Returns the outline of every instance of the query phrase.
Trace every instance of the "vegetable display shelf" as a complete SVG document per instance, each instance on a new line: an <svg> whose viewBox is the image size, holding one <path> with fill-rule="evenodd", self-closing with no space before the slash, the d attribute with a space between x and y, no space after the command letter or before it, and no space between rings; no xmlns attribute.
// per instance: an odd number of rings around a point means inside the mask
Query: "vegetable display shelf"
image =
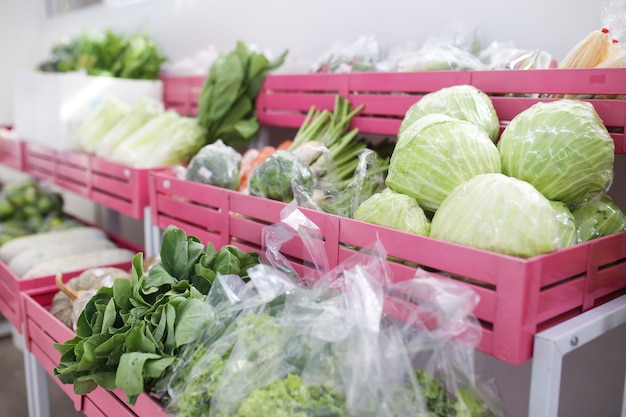
<svg viewBox="0 0 626 417"><path fill-rule="evenodd" d="M184 76L172 76L170 77L164 77L163 90L163 101L167 104L166 108L175 110L182 115L196 116L200 92L204 83L204 77Z"/></svg>
<svg viewBox="0 0 626 417"><path fill-rule="evenodd" d="M91 157L84 153L72 151L57 151L55 154L55 176L54 181L57 185L74 193L85 197L89 197L91 192Z"/></svg>
<svg viewBox="0 0 626 417"><path fill-rule="evenodd" d="M0 312L13 326L20 334L22 331L23 318L20 311L20 294L26 291L30 291L38 288L50 286L55 284L55 276L51 275L34 278L22 279L15 274L8 266L5 262L0 261ZM108 234L109 239L115 243L118 247L131 250L137 253L143 250L133 243L116 235ZM66 282L70 279L80 274L84 270L76 270L67 272L63 274L63 281ZM132 264L129 262L118 263L109 265L101 265L116 267L126 270L130 270Z"/></svg>
<svg viewBox="0 0 626 417"><path fill-rule="evenodd" d="M23 141L11 139L0 139L0 163L17 170L24 170L24 161L25 145Z"/></svg>
<svg viewBox="0 0 626 417"><path fill-rule="evenodd" d="M76 410L81 412L90 417L112 416L121 417L148 416L167 416L166 412L160 404L146 394L141 394L134 405L127 404L120 393L108 391L100 387L86 395L75 395L72 384L63 384L53 375L52 371L59 362L61 355L54 347L54 343L61 343L74 337L74 332L57 319L48 311L53 297L57 290L53 285L30 290L21 294L21 303L23 314L25 318L24 324L25 346L34 356L52 378L71 399Z"/></svg>
<svg viewBox="0 0 626 417"><path fill-rule="evenodd" d="M95 202L135 219L144 219L144 210L148 205L148 175L151 169L137 169L96 157L90 157L91 171L90 178L91 182L90 193L90 199Z"/></svg>
<svg viewBox="0 0 626 417"><path fill-rule="evenodd" d="M481 297L475 313L483 328L480 350L508 363L521 364L532 357L533 336L539 332L618 296L626 292L626 231L529 259L523 259L454 244L333 215L301 208L302 212L319 227L330 269L334 267L378 238L388 253L390 266L396 281L414 277L416 265L439 272L462 285L470 287ZM150 202L155 226L163 228L172 223L186 231L218 246L229 243L249 251L262 252L263 227L280 221L280 213L286 204L212 186L178 179L168 172L159 172L150 175ZM284 253L301 274L311 272L313 258L303 249L301 239L282 247Z"/></svg>
<svg viewBox="0 0 626 417"><path fill-rule="evenodd" d="M25 149L24 171L36 178L53 182L55 178L55 151L40 145L26 142Z"/></svg>

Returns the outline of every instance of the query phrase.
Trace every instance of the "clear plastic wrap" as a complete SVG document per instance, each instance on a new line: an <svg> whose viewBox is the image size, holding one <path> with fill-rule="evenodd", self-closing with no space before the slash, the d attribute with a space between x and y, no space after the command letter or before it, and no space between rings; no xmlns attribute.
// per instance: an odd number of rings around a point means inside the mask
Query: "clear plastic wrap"
<svg viewBox="0 0 626 417"><path fill-rule="evenodd" d="M606 236L626 230L626 216L615 203L607 194L601 193L588 198L582 205L572 211L573 219L575 226L575 234L577 243L579 243Z"/></svg>
<svg viewBox="0 0 626 417"><path fill-rule="evenodd" d="M233 190L237 190L239 186L240 182L239 172L241 164L242 158L241 154L231 147L219 140L213 143L204 146L191 158L185 174L185 179L193 181L216 186Z"/></svg>
<svg viewBox="0 0 626 417"><path fill-rule="evenodd" d="M285 150L279 150L269 155L260 165L255 168L250 177L249 182L249 191L251 195L262 197L289 203L294 199L294 184L298 187L311 193L312 192L314 179L310 169L295 156L292 152Z"/></svg>
<svg viewBox="0 0 626 417"><path fill-rule="evenodd" d="M415 279L395 285L380 241L373 244L305 287L283 272L291 269L280 265L287 260L272 253L274 267L262 264L249 271L250 281L247 285L233 276L219 276L209 294L208 301L217 313L197 345L190 346L184 351L172 376L167 382L168 411L180 417L205 416L215 417L336 416L398 417L431 415L446 416L441 410L456 411L459 415L484 416L501 415L497 395L486 382L477 378L473 354L482 330L471 314L479 298L470 289L420 271ZM267 244L276 250L291 237L299 236L316 254L315 258L324 258L314 226L292 203L284 212L280 223L268 227L276 231L267 236L274 241ZM390 296L396 300L392 306L407 305L412 313L404 322L386 318ZM430 394L438 387L437 396L431 399Z"/></svg>
<svg viewBox="0 0 626 417"><path fill-rule="evenodd" d="M131 106L125 102L109 95L105 97L95 110L91 112L87 118L83 121L74 134L73 140L78 149L89 153L93 153L98 142L103 137L127 114L131 111Z"/></svg>
<svg viewBox="0 0 626 417"><path fill-rule="evenodd" d="M322 55L312 67L312 72L333 73L342 73L362 71L373 71L377 69L377 65L381 60L381 54L379 45L374 36L370 36L362 35L353 43L341 42L334 45Z"/></svg>
<svg viewBox="0 0 626 417"><path fill-rule="evenodd" d="M480 52L479 57L488 69L546 69L552 67L553 63L552 56L548 52L538 49L528 49L518 48L511 42L492 42Z"/></svg>

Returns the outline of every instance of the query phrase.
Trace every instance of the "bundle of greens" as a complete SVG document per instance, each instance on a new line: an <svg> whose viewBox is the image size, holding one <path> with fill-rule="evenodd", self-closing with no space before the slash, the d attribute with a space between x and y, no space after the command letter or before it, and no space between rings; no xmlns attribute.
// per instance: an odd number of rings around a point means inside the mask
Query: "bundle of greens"
<svg viewBox="0 0 626 417"><path fill-rule="evenodd" d="M51 59L39 65L39 70L46 72L64 72L84 70L90 75L99 76L108 76L120 78L158 80L160 66L165 62L166 58L153 40L146 35L136 34L128 36L117 33L110 29L86 32L68 41L62 42L53 47Z"/></svg>
<svg viewBox="0 0 626 417"><path fill-rule="evenodd" d="M140 393L151 390L174 361L180 349L196 340L203 325L215 315L206 300L206 296L218 274L239 274L244 280L248 279L247 270L258 263L258 254L246 253L232 246L224 246L218 252L210 243L206 247L196 238L185 234L183 230L170 226L164 232L160 254L161 262L144 271L141 252L133 258L132 280L122 279L115 280L112 288L102 287L87 303L77 322L76 337L54 347L63 355L54 372L61 382L74 385L74 391L78 394L87 394L99 386L109 390L120 388L126 393L128 402L133 404Z"/></svg>
<svg viewBox="0 0 626 417"><path fill-rule="evenodd" d="M287 51L271 63L263 54L253 51L244 43L239 41L233 51L219 55L211 67L200 94L197 116L201 125L206 129L207 145L221 139L227 145L235 147L247 144L258 132L260 127L254 112L254 104L266 75L283 64Z"/></svg>

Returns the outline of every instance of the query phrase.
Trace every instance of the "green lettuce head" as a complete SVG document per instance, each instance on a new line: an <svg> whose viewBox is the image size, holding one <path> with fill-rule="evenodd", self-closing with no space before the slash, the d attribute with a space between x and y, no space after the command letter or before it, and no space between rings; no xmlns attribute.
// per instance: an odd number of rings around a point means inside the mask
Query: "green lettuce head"
<svg viewBox="0 0 626 417"><path fill-rule="evenodd" d="M420 118L430 114L443 114L457 119L471 122L483 129L492 141L496 141L499 131L499 120L491 100L486 94L474 87L469 85L458 85L456 86L448 87L425 95L407 111L403 121L399 130L399 135Z"/></svg>
<svg viewBox="0 0 626 417"><path fill-rule="evenodd" d="M548 200L531 185L518 179L495 173L478 175L454 189L444 201L434 216L431 225L431 237L463 245L523 258L527 258L556 250L560 247L559 226L555 212Z"/></svg>
<svg viewBox="0 0 626 417"><path fill-rule="evenodd" d="M415 199L406 195L396 192L386 187L382 192L373 195L358 206L354 214L354 219L411 233L428 236L430 227L430 222Z"/></svg>
<svg viewBox="0 0 626 417"><path fill-rule="evenodd" d="M400 135L390 161L386 184L392 190L415 198L424 210L434 212L453 189L473 177L480 174L501 172L500 159L496 146L489 138L484 131L472 123L439 114L432 114L418 120Z"/></svg>
<svg viewBox="0 0 626 417"><path fill-rule="evenodd" d="M564 203L557 201L549 201L555 211L556 216L558 221L560 242L560 248L565 248L576 244L577 243L575 220L570 210Z"/></svg>
<svg viewBox="0 0 626 417"><path fill-rule="evenodd" d="M619 208L608 195L604 194L589 199L572 212L575 221L578 243L613 234L621 231L626 230L626 217Z"/></svg>
<svg viewBox="0 0 626 417"><path fill-rule="evenodd" d="M610 184L613 174L614 152L614 143L606 128L591 104L586 102L565 99L557 101L537 103L516 116L504 131L498 144L502 163L502 173L529 182L549 199L563 202L570 207L578 205L591 193L605 190Z"/></svg>

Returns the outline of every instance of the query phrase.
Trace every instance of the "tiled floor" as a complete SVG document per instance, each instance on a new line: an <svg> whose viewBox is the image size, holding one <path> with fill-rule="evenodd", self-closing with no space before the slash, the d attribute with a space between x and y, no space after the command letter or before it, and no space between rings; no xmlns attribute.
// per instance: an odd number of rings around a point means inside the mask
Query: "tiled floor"
<svg viewBox="0 0 626 417"><path fill-rule="evenodd" d="M28 417L28 411L23 356L22 352L14 344L10 336L0 338L0 417ZM50 417L68 417L83 416L82 413L76 412L71 401L52 379L48 376L50 412Z"/></svg>

